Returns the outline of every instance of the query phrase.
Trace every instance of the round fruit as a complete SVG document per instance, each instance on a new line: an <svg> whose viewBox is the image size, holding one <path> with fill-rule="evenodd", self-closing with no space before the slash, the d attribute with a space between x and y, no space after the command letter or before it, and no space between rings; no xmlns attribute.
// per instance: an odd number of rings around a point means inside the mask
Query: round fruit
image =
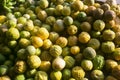
<svg viewBox="0 0 120 80"><path fill-rule="evenodd" d="M76 0L70 5L72 6L73 10L77 11L81 11L83 9L84 5L82 1Z"/></svg>
<svg viewBox="0 0 120 80"><path fill-rule="evenodd" d="M87 19L87 14L84 12L79 12L77 16L78 21L81 21L79 22L84 21Z"/></svg>
<svg viewBox="0 0 120 80"><path fill-rule="evenodd" d="M88 59L94 59L96 56L96 51L91 47L86 47L83 51L83 56Z"/></svg>
<svg viewBox="0 0 120 80"><path fill-rule="evenodd" d="M60 35L56 32L50 32L49 35L49 39L53 42L51 43L55 43L57 39L59 36Z"/></svg>
<svg viewBox="0 0 120 80"><path fill-rule="evenodd" d="M27 62L30 68L38 68L39 67L41 63L41 59L36 55L30 55L32 56L28 56Z"/></svg>
<svg viewBox="0 0 120 80"><path fill-rule="evenodd" d="M68 68L72 68L75 64L75 59L73 57L69 56L65 56L64 59L65 63L66 63L65 67Z"/></svg>
<svg viewBox="0 0 120 80"><path fill-rule="evenodd" d="M64 47L62 50L62 54L60 54L64 57L71 54L70 52L70 48L68 47Z"/></svg>
<svg viewBox="0 0 120 80"><path fill-rule="evenodd" d="M56 41L56 45L58 45L62 47L62 48L66 46L67 46L68 41L67 40L65 37L59 37Z"/></svg>
<svg viewBox="0 0 120 80"><path fill-rule="evenodd" d="M113 51L113 56L115 60L119 61L120 59L120 48L116 48L114 52Z"/></svg>
<svg viewBox="0 0 120 80"><path fill-rule="evenodd" d="M53 57L57 57L57 56L61 55L62 51L62 48L58 45L52 45L50 48L50 53Z"/></svg>
<svg viewBox="0 0 120 80"><path fill-rule="evenodd" d="M71 8L67 6L64 6L61 12L63 16L69 16L71 13Z"/></svg>
<svg viewBox="0 0 120 80"><path fill-rule="evenodd" d="M116 13L112 10L107 10L106 12L105 10L104 17L106 21L108 21L112 20L116 18Z"/></svg>
<svg viewBox="0 0 120 80"><path fill-rule="evenodd" d="M105 53L112 53L115 49L115 44L113 42L109 41L105 42L104 41L101 45L101 50Z"/></svg>
<svg viewBox="0 0 120 80"><path fill-rule="evenodd" d="M30 45L26 47L26 53L29 55L35 55L36 51L36 48L34 46Z"/></svg>
<svg viewBox="0 0 120 80"><path fill-rule="evenodd" d="M78 30L77 26L73 25L71 25L67 27L67 32L69 35L73 35L77 33L78 31Z"/></svg>
<svg viewBox="0 0 120 80"><path fill-rule="evenodd" d="M84 78L85 74L85 72L80 66L76 66L72 68L72 74L73 78L75 78L77 80Z"/></svg>
<svg viewBox="0 0 120 80"><path fill-rule="evenodd" d="M88 41L89 41L91 37L90 36L87 32L81 32L78 37L79 42L84 43L88 43Z"/></svg>
<svg viewBox="0 0 120 80"><path fill-rule="evenodd" d="M54 16L48 16L46 19L46 23L50 25L53 25L55 23L56 19Z"/></svg>
<svg viewBox="0 0 120 80"><path fill-rule="evenodd" d="M48 39L45 39L43 42L42 48L47 50L48 49L52 46L52 42Z"/></svg>
<svg viewBox="0 0 120 80"><path fill-rule="evenodd" d="M39 69L43 71L48 71L51 67L51 62L49 61L41 61L41 65L40 65Z"/></svg>
<svg viewBox="0 0 120 80"><path fill-rule="evenodd" d="M31 36L30 40L31 40L32 45L36 48L42 47L43 45L43 41L40 37L36 36Z"/></svg>
<svg viewBox="0 0 120 80"><path fill-rule="evenodd" d="M0 80L10 80L12 79L8 76L2 76L1 75Z"/></svg>
<svg viewBox="0 0 120 80"><path fill-rule="evenodd" d="M62 76L63 74L62 79L65 80L69 80L69 79L71 76L71 71L72 70L68 69L65 68L62 72Z"/></svg>
<svg viewBox="0 0 120 80"><path fill-rule="evenodd" d="M53 30L57 32L60 32L64 30L64 24L63 20L59 19L57 20L56 21L53 26Z"/></svg>
<svg viewBox="0 0 120 80"><path fill-rule="evenodd" d="M105 63L104 57L100 55L95 55L97 56L93 59L92 63L93 61L93 69L102 69Z"/></svg>
<svg viewBox="0 0 120 80"><path fill-rule="evenodd" d="M96 20L93 24L93 29L97 31L102 31L105 27L105 22L101 20Z"/></svg>
<svg viewBox="0 0 120 80"><path fill-rule="evenodd" d="M89 32L91 29L91 24L88 22L82 22L80 26L81 30L87 32Z"/></svg>
<svg viewBox="0 0 120 80"><path fill-rule="evenodd" d="M99 8L96 8L93 12L93 18L97 20L97 19L101 19L102 18L104 13L103 9ZM98 3L98 5L99 5L99 4Z"/></svg>
<svg viewBox="0 0 120 80"><path fill-rule="evenodd" d="M45 50L43 51L42 51L40 55L40 59L43 61L51 61L52 60L52 56L48 53L50 52Z"/></svg>
<svg viewBox="0 0 120 80"><path fill-rule="evenodd" d="M70 49L71 54L75 55L79 53L80 51L80 47L78 46L72 46Z"/></svg>
<svg viewBox="0 0 120 80"><path fill-rule="evenodd" d="M116 32L115 35L115 39L114 40L115 44L120 45L120 32Z"/></svg>
<svg viewBox="0 0 120 80"><path fill-rule="evenodd" d="M12 40L16 40L19 39L20 35L19 30L16 28L10 28L6 33L7 38Z"/></svg>
<svg viewBox="0 0 120 80"><path fill-rule="evenodd" d="M82 60L81 62L81 66L85 71L89 71L92 70L93 66L93 64L91 60Z"/></svg>
<svg viewBox="0 0 120 80"><path fill-rule="evenodd" d="M49 6L49 2L46 0L40 0L39 4L40 8L44 9L48 7Z"/></svg>
<svg viewBox="0 0 120 80"><path fill-rule="evenodd" d="M58 71L62 70L65 66L65 63L64 59L63 59L59 57L58 57L54 59L52 63L52 68L57 71Z"/></svg>
<svg viewBox="0 0 120 80"><path fill-rule="evenodd" d="M73 46L77 45L78 39L77 37L73 35L74 36L69 36L67 40L68 40L68 46Z"/></svg>
<svg viewBox="0 0 120 80"><path fill-rule="evenodd" d="M19 73L20 74L24 73L26 71L27 67L26 62L24 61L17 61L15 64L14 69L15 67L15 72Z"/></svg>
<svg viewBox="0 0 120 80"><path fill-rule="evenodd" d="M119 74L120 76L120 65L115 66L112 70L112 74L115 78L119 80L120 79Z"/></svg>
<svg viewBox="0 0 120 80"><path fill-rule="evenodd" d="M94 80L104 80L104 75L102 71L100 70L93 70L91 73L91 78Z"/></svg>
<svg viewBox="0 0 120 80"><path fill-rule="evenodd" d="M114 39L115 37L115 32L109 29L104 31L103 32L102 36L104 40L106 40L110 41Z"/></svg>
<svg viewBox="0 0 120 80"><path fill-rule="evenodd" d="M8 71L8 67L5 65L0 65L0 76L5 75L6 75Z"/></svg>
<svg viewBox="0 0 120 80"><path fill-rule="evenodd" d="M96 50L99 49L100 45L100 41L98 39L94 38L90 39L90 40L87 45L89 47L91 47Z"/></svg>
<svg viewBox="0 0 120 80"><path fill-rule="evenodd" d="M109 59L108 58L105 62L105 68L107 71L111 71L114 67L118 65L118 64L115 60Z"/></svg>
<svg viewBox="0 0 120 80"><path fill-rule="evenodd" d="M83 0L83 2L84 4L89 6L94 5L95 1L96 0Z"/></svg>
<svg viewBox="0 0 120 80"><path fill-rule="evenodd" d="M48 80L48 76L46 72L42 71L37 71L35 75L34 80Z"/></svg>
<svg viewBox="0 0 120 80"><path fill-rule="evenodd" d="M40 10L37 14L37 16L41 21L45 21L47 17L47 14L45 10Z"/></svg>
<svg viewBox="0 0 120 80"><path fill-rule="evenodd" d="M66 16L63 21L64 21L65 25L69 25L73 24L73 20L72 17L68 16Z"/></svg>
<svg viewBox="0 0 120 80"><path fill-rule="evenodd" d="M110 75L106 77L105 80L118 80L116 78Z"/></svg>
<svg viewBox="0 0 120 80"><path fill-rule="evenodd" d="M49 33L47 29L42 27L41 28L40 27L36 33L37 37L38 36L43 40L47 39L49 37Z"/></svg>
<svg viewBox="0 0 120 80"><path fill-rule="evenodd" d="M61 80L62 79L62 75L61 71L52 71L50 74L50 79L53 80Z"/></svg>
<svg viewBox="0 0 120 80"><path fill-rule="evenodd" d="M17 74L19 75L16 75L14 80L25 80L25 75L21 74Z"/></svg>

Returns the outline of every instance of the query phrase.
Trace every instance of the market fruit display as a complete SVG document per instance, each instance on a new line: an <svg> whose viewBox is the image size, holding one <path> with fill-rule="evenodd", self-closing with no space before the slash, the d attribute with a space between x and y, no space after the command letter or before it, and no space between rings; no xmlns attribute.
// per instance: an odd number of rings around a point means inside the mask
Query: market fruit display
<svg viewBox="0 0 120 80"><path fill-rule="evenodd" d="M95 0L0 0L0 80L120 80L120 4L116 4L116 0L107 0L103 2Z"/></svg>

